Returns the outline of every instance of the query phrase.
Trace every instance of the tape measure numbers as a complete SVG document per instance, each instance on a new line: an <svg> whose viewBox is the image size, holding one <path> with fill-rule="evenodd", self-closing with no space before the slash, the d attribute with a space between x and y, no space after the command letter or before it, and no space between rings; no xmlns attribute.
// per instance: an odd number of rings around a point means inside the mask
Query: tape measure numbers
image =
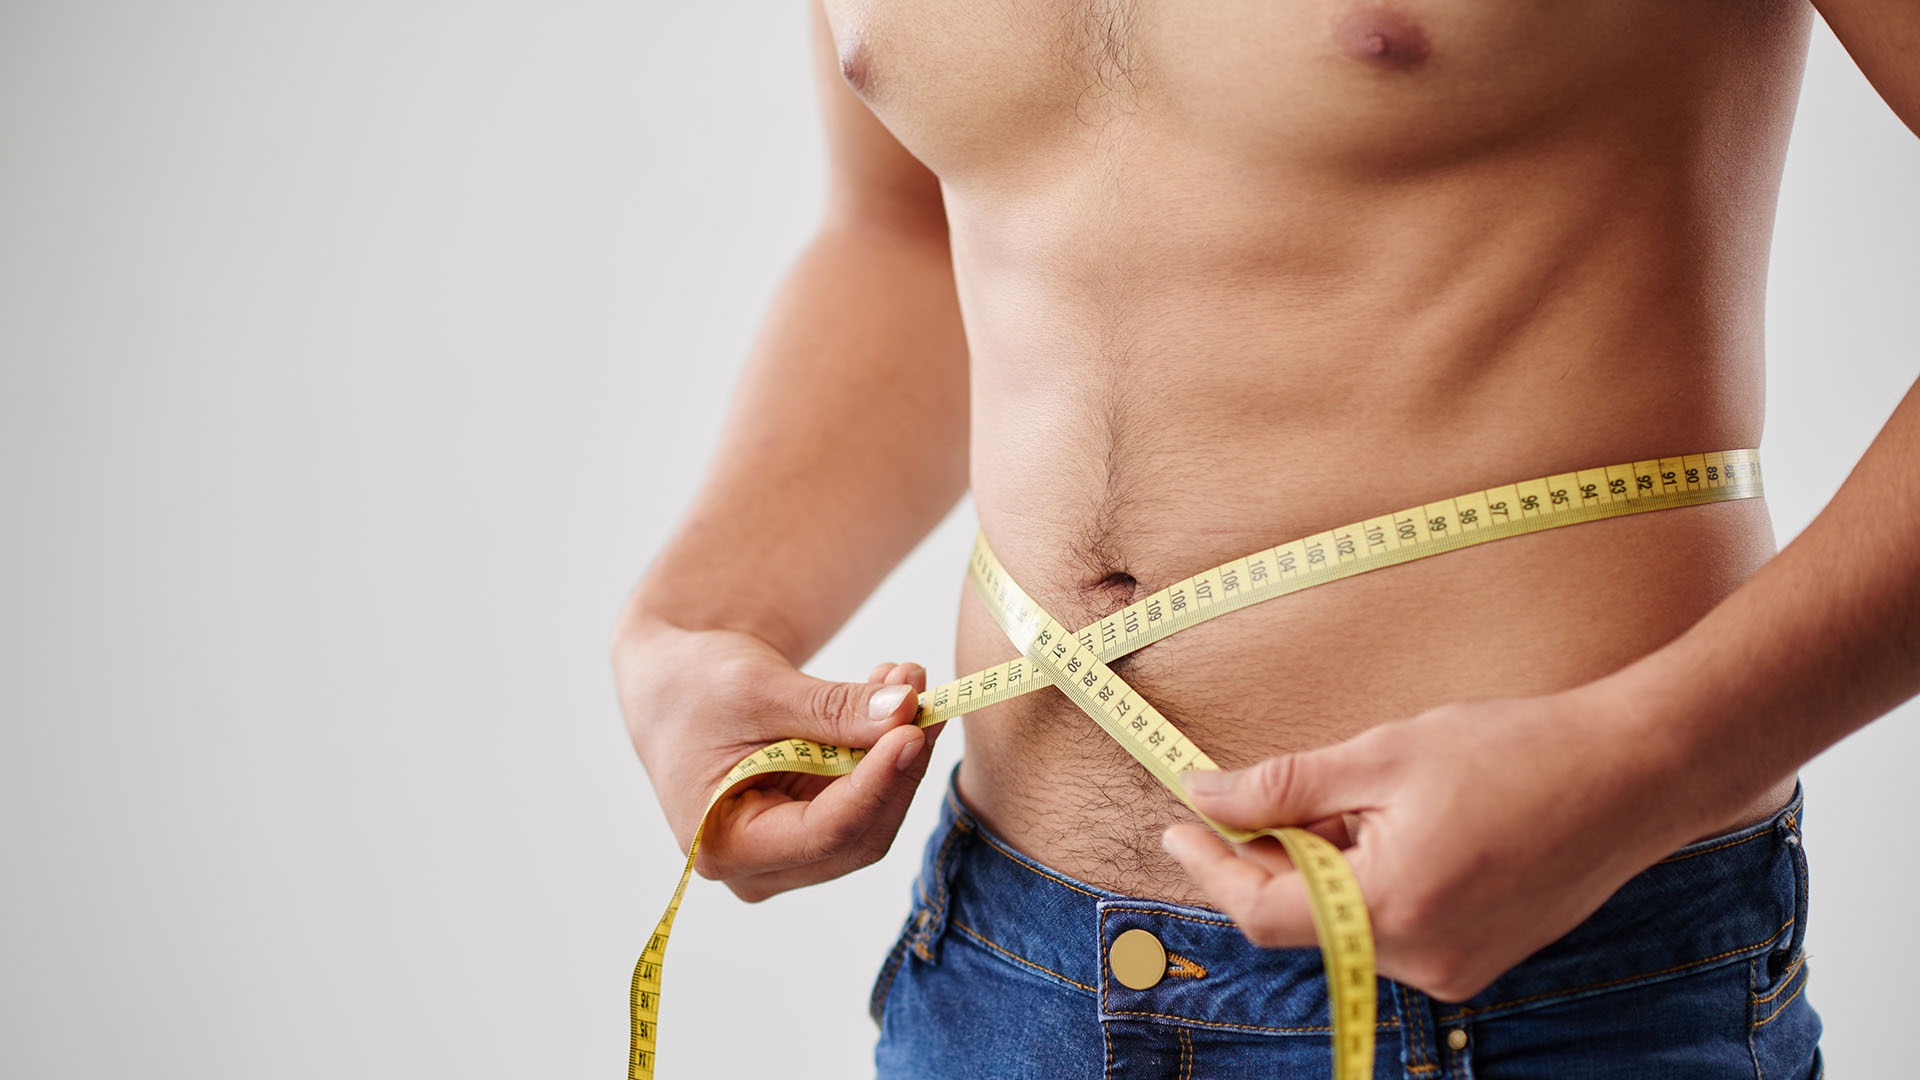
<svg viewBox="0 0 1920 1080"><path fill-rule="evenodd" d="M970 557L970 584L1022 655L922 694L916 723L924 727L1045 687L1057 687L1184 803L1181 771L1219 767L1107 665L1111 661L1181 630L1240 608L1342 578L1493 540L1610 517L1763 495L1758 452L1748 448L1583 470L1500 486L1336 528L1237 559L1178 582L1076 631L1059 624L1009 576L980 536ZM1306 882L1327 977L1333 1030L1334 1080L1359 1080L1372 1075L1376 995L1372 938L1362 895L1341 853L1325 839L1297 828L1240 831L1207 822L1235 843L1269 835L1280 842ZM632 978L629 1080L650 1080L654 1073L663 954L690 877L707 814L729 791L753 776L779 771L838 777L850 772L866 751L789 738L762 748L733 766L709 800L670 902L641 954Z"/></svg>

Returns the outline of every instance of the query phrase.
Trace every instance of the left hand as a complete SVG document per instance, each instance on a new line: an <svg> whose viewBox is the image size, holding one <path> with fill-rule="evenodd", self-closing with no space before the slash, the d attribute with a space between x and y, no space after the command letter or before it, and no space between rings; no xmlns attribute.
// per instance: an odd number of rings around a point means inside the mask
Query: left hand
<svg viewBox="0 0 1920 1080"><path fill-rule="evenodd" d="M1186 774L1193 806L1219 823L1250 829L1287 825L1307 826L1342 845L1370 909L1380 973L1445 1001L1464 1001L1515 964L1579 924L1628 879L1694 837L1685 799L1665 756L1636 734L1624 703L1590 687L1540 697L1460 702L1375 727L1346 742L1308 752L1272 757L1239 771ZM1316 941L1304 884L1274 840L1233 846L1202 825L1184 824L1167 829L1163 843L1214 905L1236 920L1250 941L1265 947L1310 946Z"/></svg>

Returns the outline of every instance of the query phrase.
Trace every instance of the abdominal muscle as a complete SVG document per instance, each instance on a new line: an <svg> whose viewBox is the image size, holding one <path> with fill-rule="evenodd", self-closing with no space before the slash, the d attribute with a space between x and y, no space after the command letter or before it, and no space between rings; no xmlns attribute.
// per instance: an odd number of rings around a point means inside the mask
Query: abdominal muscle
<svg viewBox="0 0 1920 1080"><path fill-rule="evenodd" d="M1807 11L1787 0L1560 4L1527 0L1213 4L828 0L846 76L897 138L940 178L971 361L971 486L982 529L1009 573L1061 622L1077 627L1197 571L1303 535L1482 488L1587 467L1761 445L1765 273L1772 214L1807 34ZM1336 582L1247 608L1146 647L1115 667L1225 768L1323 745L1454 700L1563 690L1617 669L1674 638L1748 578L1775 550L1764 502L1754 499L1610 519L1490 543ZM960 793L987 824L1029 855L1098 886L1171 901L1201 899L1158 845L1162 829L1187 811L1056 691L1048 689L969 715ZM961 600L957 660L964 673L1010 657L1014 649L970 591ZM1783 789L1749 807L1753 819L1785 802Z"/></svg>
<svg viewBox="0 0 1920 1080"><path fill-rule="evenodd" d="M1764 560L1773 547L1764 502L1755 499L1610 519L1485 544L1331 583L1269 601L1185 630L1114 663L1118 672L1224 768L1242 768L1266 756L1319 747L1450 701L1553 692L1604 675L1679 634ZM1192 903L1203 899L1159 846L1165 826L1194 818L1109 736L1055 690L1047 689L968 715L959 791L984 822L1020 850L1079 879L1129 895ZM983 525L1004 564L1058 619L1077 628L1132 596L1115 592L1110 603L1077 601L1055 586L1046 562L1051 529L982 510ZM1141 538L1167 554L1141 561L1140 594L1266 545L1223 517L1216 532L1192 516ZM958 654L961 671L979 670L1015 653L976 595L967 589L961 604ZM1725 828L1763 818L1790 796L1791 782L1759 799ZM1374 508L1422 502L1418 495Z"/></svg>
<svg viewBox="0 0 1920 1080"><path fill-rule="evenodd" d="M1284 162L1245 172L1179 152L1142 118L1093 136L1086 169L1058 165L1045 183L948 182L946 189L958 288L972 355L972 487L982 529L1010 574L1061 622L1076 628L1166 585L1239 556L1339 525L1488 487L1588 467L1761 445L1761 321L1776 146L1756 136L1759 176L1716 176L1626 142L1544 136L1430 169L1384 175ZM1453 700L1558 692L1616 670L1676 637L1751 575L1775 550L1764 501L1753 499L1615 518L1490 543L1312 588L1194 627L1121 660L1115 668L1224 768L1329 744ZM1084 881L1129 894L1189 903L1202 899L1158 844L1164 827L1189 813L1057 691L1044 690L969 716L960 793L988 825L1025 853ZM1009 658L1014 650L970 590L961 599L957 660L963 673ZM1725 826L1760 819L1787 800L1790 781Z"/></svg>

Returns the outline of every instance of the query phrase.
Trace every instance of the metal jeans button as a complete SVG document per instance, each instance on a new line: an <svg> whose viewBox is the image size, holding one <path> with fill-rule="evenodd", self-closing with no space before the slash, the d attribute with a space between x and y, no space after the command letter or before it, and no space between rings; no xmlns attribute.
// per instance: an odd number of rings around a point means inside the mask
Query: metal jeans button
<svg viewBox="0 0 1920 1080"><path fill-rule="evenodd" d="M1147 930L1136 928L1125 931L1116 938L1110 948L1109 957L1114 976L1122 985L1134 990L1147 990L1162 980L1167 970L1167 955L1164 947L1157 937Z"/></svg>

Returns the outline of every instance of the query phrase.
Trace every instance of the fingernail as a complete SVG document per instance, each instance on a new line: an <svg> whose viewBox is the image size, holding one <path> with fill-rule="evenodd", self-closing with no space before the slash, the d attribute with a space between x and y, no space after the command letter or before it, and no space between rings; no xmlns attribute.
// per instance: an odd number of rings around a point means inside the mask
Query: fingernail
<svg viewBox="0 0 1920 1080"><path fill-rule="evenodd" d="M907 771L924 746L926 741L925 735L911 739L908 746L901 751L895 761L895 767L897 771L903 772Z"/></svg>
<svg viewBox="0 0 1920 1080"><path fill-rule="evenodd" d="M894 712L910 691L910 687L903 685L892 685L884 688L874 693L870 699L869 710L870 718L875 721L884 721Z"/></svg>
<svg viewBox="0 0 1920 1080"><path fill-rule="evenodd" d="M1223 772L1211 770L1194 769L1181 773L1187 793L1207 796L1224 794L1233 786L1232 778Z"/></svg>

